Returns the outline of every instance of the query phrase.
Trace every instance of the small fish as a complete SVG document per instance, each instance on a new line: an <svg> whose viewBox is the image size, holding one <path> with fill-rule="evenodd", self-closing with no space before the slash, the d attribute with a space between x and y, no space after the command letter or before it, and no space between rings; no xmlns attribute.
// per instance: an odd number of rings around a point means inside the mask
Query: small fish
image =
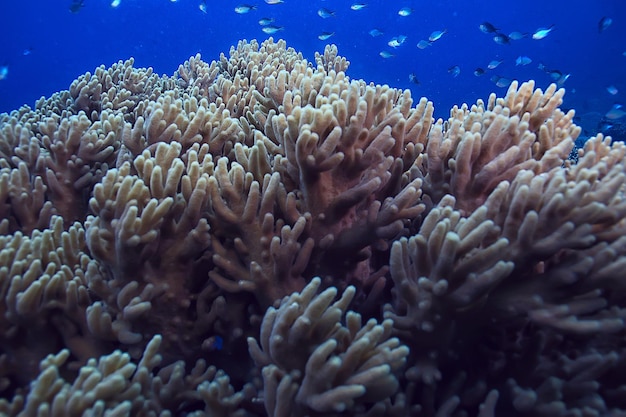
<svg viewBox="0 0 626 417"><path fill-rule="evenodd" d="M400 35L398 36L393 38L388 42L388 46L395 48L402 45L406 40L407 37L404 35Z"/></svg>
<svg viewBox="0 0 626 417"><path fill-rule="evenodd" d="M447 29L442 30L444 31L435 31L430 34L429 39L430 42L434 42L438 40L446 33L447 33Z"/></svg>
<svg viewBox="0 0 626 417"><path fill-rule="evenodd" d="M454 65L447 70L449 74L450 74L454 77L457 77L460 73L461 70L459 66L458 65Z"/></svg>
<svg viewBox="0 0 626 417"><path fill-rule="evenodd" d="M281 26L271 25L267 25L269 26L264 26L262 29L263 32L267 34L273 34L279 31L284 29L285 28Z"/></svg>
<svg viewBox="0 0 626 417"><path fill-rule="evenodd" d="M512 82L512 80L496 75L493 75L490 79L496 86L501 87L508 87Z"/></svg>
<svg viewBox="0 0 626 417"><path fill-rule="evenodd" d="M8 75L9 69L8 65L3 65L1 66L0 67L0 80L6 79Z"/></svg>
<svg viewBox="0 0 626 417"><path fill-rule="evenodd" d="M384 59L390 58L394 56L395 55L390 52L386 51L381 51L379 54L382 58L386 58Z"/></svg>
<svg viewBox="0 0 626 417"><path fill-rule="evenodd" d="M269 25L275 21L275 19L273 18L263 18L258 21L259 25L264 26L265 26Z"/></svg>
<svg viewBox="0 0 626 417"><path fill-rule="evenodd" d="M492 70L498 67L503 61L504 60L491 60L487 66L488 69Z"/></svg>
<svg viewBox="0 0 626 417"><path fill-rule="evenodd" d="M615 120L620 119L626 116L626 111L623 110L623 106L620 104L615 103L612 107L605 115L606 118L610 120Z"/></svg>
<svg viewBox="0 0 626 417"><path fill-rule="evenodd" d="M558 81L563 75L564 74L560 71L555 69L556 70L546 70L546 72L553 81Z"/></svg>
<svg viewBox="0 0 626 417"><path fill-rule="evenodd" d="M510 44L510 38L506 35L501 33L497 33L493 38L494 42L495 42L502 45L509 44Z"/></svg>
<svg viewBox="0 0 626 417"><path fill-rule="evenodd" d="M601 33L605 31L611 25L613 21L612 18L605 16L603 17L602 17L598 24L599 33Z"/></svg>
<svg viewBox="0 0 626 417"><path fill-rule="evenodd" d="M406 17L410 15L412 15L411 14L413 10L409 7L403 7L398 11L398 15L403 16L401 17Z"/></svg>
<svg viewBox="0 0 626 417"><path fill-rule="evenodd" d="M208 338L203 341L202 345L202 349L206 351L219 351L223 349L224 342L222 337L216 335Z"/></svg>
<svg viewBox="0 0 626 417"><path fill-rule="evenodd" d="M475 76L481 76L485 74L485 70L482 68L479 67L475 69L473 73L474 73Z"/></svg>
<svg viewBox="0 0 626 417"><path fill-rule="evenodd" d="M545 28L540 28L536 31L533 33L532 38L536 40L540 40L544 38L554 29L554 25L549 26L551 27Z"/></svg>
<svg viewBox="0 0 626 417"><path fill-rule="evenodd" d="M559 87L563 86L563 85L571 75L570 73L569 73L561 75L556 81L556 83Z"/></svg>
<svg viewBox="0 0 626 417"><path fill-rule="evenodd" d="M410 73L408 77L410 82L419 86L420 82L417 77L415 73Z"/></svg>
<svg viewBox="0 0 626 417"><path fill-rule="evenodd" d="M368 32L370 36L375 37L377 37L383 35L383 32L380 30L376 28L374 28Z"/></svg>
<svg viewBox="0 0 626 417"><path fill-rule="evenodd" d="M33 48L32 47L28 47L23 50L23 55L26 56L30 55L33 51Z"/></svg>
<svg viewBox="0 0 626 417"><path fill-rule="evenodd" d="M265 0L266 3L271 5L280 4L284 2L284 0Z"/></svg>
<svg viewBox="0 0 626 417"><path fill-rule="evenodd" d="M561 71L554 69L548 69L543 63L539 63L537 68L543 71L547 74L548 74L550 78L554 81L556 81L560 79L563 75Z"/></svg>
<svg viewBox="0 0 626 417"><path fill-rule="evenodd" d="M619 91L618 90L614 85L609 85L607 88L608 93L612 95L617 95Z"/></svg>
<svg viewBox="0 0 626 417"><path fill-rule="evenodd" d="M364 9L367 5L366 3L353 3L350 7L351 9L356 11Z"/></svg>
<svg viewBox="0 0 626 417"><path fill-rule="evenodd" d="M236 7L235 7L234 11L239 14L244 14L248 13L253 10L256 10L257 7L254 5L243 4Z"/></svg>
<svg viewBox="0 0 626 417"><path fill-rule="evenodd" d="M113 0L110 4L110 5L112 8L116 8L121 4L121 0Z"/></svg>
<svg viewBox="0 0 626 417"><path fill-rule="evenodd" d="M600 130L605 134L609 131L614 127L614 125L609 123L601 123L601 125Z"/></svg>
<svg viewBox="0 0 626 417"><path fill-rule="evenodd" d="M527 37L530 35L527 33L523 33L518 31L514 31L508 34L509 39L514 40L519 40Z"/></svg>
<svg viewBox="0 0 626 417"><path fill-rule="evenodd" d="M432 42L425 40L420 40L417 45L418 48L420 49L424 49L432 45Z"/></svg>
<svg viewBox="0 0 626 417"><path fill-rule="evenodd" d="M323 18L335 17L336 13L335 11L330 10L326 8L320 8L317 12L318 15Z"/></svg>
<svg viewBox="0 0 626 417"><path fill-rule="evenodd" d="M479 25L479 29L484 33L488 34L497 32L499 29L495 27L495 26L488 22L484 22Z"/></svg>
<svg viewBox="0 0 626 417"><path fill-rule="evenodd" d="M336 33L334 32L323 32L319 34L318 37L319 40L326 40L333 36Z"/></svg>
<svg viewBox="0 0 626 417"><path fill-rule="evenodd" d="M532 61L532 59L527 56L521 56L521 55L517 57L516 62L516 66L524 66L530 64Z"/></svg>
<svg viewBox="0 0 626 417"><path fill-rule="evenodd" d="M69 7L69 10L70 12L75 14L79 12L84 6L84 0L73 0Z"/></svg>
<svg viewBox="0 0 626 417"><path fill-rule="evenodd" d="M207 14L207 5L205 0L202 0L199 4L199 10L203 12L205 14Z"/></svg>

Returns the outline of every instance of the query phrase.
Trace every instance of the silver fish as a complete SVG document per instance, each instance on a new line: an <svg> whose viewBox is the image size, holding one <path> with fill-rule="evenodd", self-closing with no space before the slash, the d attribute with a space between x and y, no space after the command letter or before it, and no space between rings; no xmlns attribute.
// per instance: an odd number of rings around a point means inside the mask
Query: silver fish
<svg viewBox="0 0 626 417"><path fill-rule="evenodd" d="M364 9L367 5L366 3L353 3L350 7L351 9L356 11Z"/></svg>
<svg viewBox="0 0 626 417"><path fill-rule="evenodd" d="M320 8L317 12L317 13L320 17L325 18L334 17L336 12L325 8Z"/></svg>
<svg viewBox="0 0 626 417"><path fill-rule="evenodd" d="M279 31L285 29L281 26L267 25L269 26L264 26L262 29L263 32L267 34L273 34Z"/></svg>
<svg viewBox="0 0 626 417"><path fill-rule="evenodd" d="M487 68L491 70L496 68L504 61L502 60L491 60L487 66Z"/></svg>
<svg viewBox="0 0 626 417"><path fill-rule="evenodd" d="M434 42L440 39L443 35L447 33L447 29L445 29L441 31L435 31L430 34L429 39L430 42Z"/></svg>
<svg viewBox="0 0 626 417"><path fill-rule="evenodd" d="M536 31L533 33L532 38L536 40L540 40L544 38L554 29L554 25L552 25L548 28L540 28Z"/></svg>
<svg viewBox="0 0 626 417"><path fill-rule="evenodd" d="M405 17L411 15L412 11L413 10L409 7L403 7L398 11L398 15Z"/></svg>
<svg viewBox="0 0 626 417"><path fill-rule="evenodd" d="M234 9L236 13L241 14L245 14L251 11L256 9L256 6L252 5L243 4L238 6Z"/></svg>

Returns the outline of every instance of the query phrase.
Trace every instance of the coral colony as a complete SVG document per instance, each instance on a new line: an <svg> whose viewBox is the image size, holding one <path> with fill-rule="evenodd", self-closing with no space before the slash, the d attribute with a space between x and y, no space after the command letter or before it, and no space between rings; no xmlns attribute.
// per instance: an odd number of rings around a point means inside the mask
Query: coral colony
<svg viewBox="0 0 626 417"><path fill-rule="evenodd" d="M408 92L347 78L348 61L330 46L311 63L281 41L243 42L210 64L192 56L171 78L133 67L132 59L79 77L68 90L0 117L0 414L6 416L483 416L626 416L626 278L626 145L598 136L573 149L580 129L572 123L574 113L559 110L564 91L551 84L544 92L531 83L513 83L504 97L452 108L448 120L434 120L432 103L423 98L415 103Z"/></svg>

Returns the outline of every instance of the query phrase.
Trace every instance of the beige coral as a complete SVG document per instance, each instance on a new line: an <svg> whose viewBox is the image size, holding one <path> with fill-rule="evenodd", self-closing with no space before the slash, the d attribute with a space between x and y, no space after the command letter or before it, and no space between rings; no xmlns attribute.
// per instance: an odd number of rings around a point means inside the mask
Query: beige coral
<svg viewBox="0 0 626 417"><path fill-rule="evenodd" d="M610 368L624 369L624 285L621 274L626 258L625 217L626 147L599 135L578 151L578 163L567 159L580 130L573 122L574 113L560 111L564 91L553 85L542 91L532 82L512 84L504 97L453 108L447 120L435 120L433 104L424 98L414 101L409 92L348 78L348 61L331 45L310 62L283 41L242 42L210 64L197 55L182 64L173 77L158 76L150 69L133 68L133 59L80 76L66 91L0 118L0 326L0 392L14 399L0 402L0 411L12 415L31 412L155 415L212 413L225 416L304 415L402 416L411 415L494 415L496 411L558 415L593 410L597 415L626 408L617 397L624 387ZM594 364L593 373L577 371L585 363ZM558 377L545 377L546 368Z"/></svg>

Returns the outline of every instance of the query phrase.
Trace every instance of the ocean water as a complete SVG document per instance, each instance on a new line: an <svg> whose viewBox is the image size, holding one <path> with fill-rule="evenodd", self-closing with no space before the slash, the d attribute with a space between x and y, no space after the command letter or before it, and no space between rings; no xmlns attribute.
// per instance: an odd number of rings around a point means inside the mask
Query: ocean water
<svg viewBox="0 0 626 417"><path fill-rule="evenodd" d="M361 10L352 10L350 0L286 0L281 4L268 4L262 0L207 0L205 12L199 9L200 0L121 0L119 6L112 8L110 0L86 0L76 13L70 12L70 0L5 1L3 5L3 23L0 27L0 65L8 70L0 83L0 112L7 112L26 104L32 106L38 98L67 88L78 75L132 56L137 67L153 67L158 74L173 74L180 63L199 52L207 62L216 59L241 39L282 38L310 59L328 43L337 44L340 54L351 62L347 75L376 83L411 89L416 99L424 95L434 102L437 117L447 117L450 106L487 98L492 91L504 95L508 80L535 80L543 89L556 79L545 69L571 75L561 82L567 90L564 107L576 109L579 115L604 115L614 104L626 102L626 2L616 0L582 1L552 0L528 0L523 2L485 1L423 1L419 0L367 1ZM503 44L494 43L493 34L483 33L478 27L487 21L507 35L515 31L530 35L540 28L553 28L545 38L536 40L529 36ZM258 21L268 17L282 28L272 35L264 33ZM443 36L424 49L415 46L434 32L444 30ZM601 32L598 26L603 17L610 17L613 23ZM398 36L407 38L395 49L387 44ZM242 5L255 6L247 13L236 13L235 8ZM526 65L516 65L517 57L527 57L532 61ZM318 11L322 7L335 13L323 19ZM491 71L486 66L494 59L503 62ZM412 11L407 17L399 15L399 9L407 7ZM317 39L322 32L334 33L328 40ZM486 71L481 77L473 74L478 67ZM368 32L378 29L382 34L374 37ZM455 76L450 69L455 66L461 71ZM393 55L387 58L380 56L383 50Z"/></svg>

